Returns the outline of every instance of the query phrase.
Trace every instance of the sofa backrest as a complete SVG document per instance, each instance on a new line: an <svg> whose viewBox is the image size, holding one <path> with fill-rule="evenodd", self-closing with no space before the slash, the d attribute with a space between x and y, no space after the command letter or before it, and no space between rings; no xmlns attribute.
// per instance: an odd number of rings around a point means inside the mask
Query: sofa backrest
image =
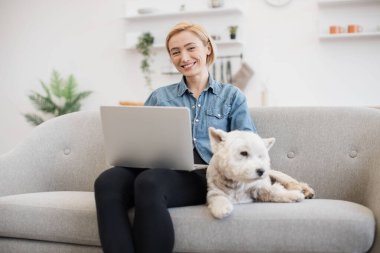
<svg viewBox="0 0 380 253"><path fill-rule="evenodd" d="M259 135L263 137L276 137L276 142L270 151L271 160L273 169L280 170L302 181L309 183L316 191L316 196L320 198L342 199L364 204L365 200L363 196L369 188L379 182L371 182L371 177L378 178L375 174L380 168L380 110L361 107L274 107L270 108L255 108L250 111L257 127Z"/></svg>
<svg viewBox="0 0 380 253"><path fill-rule="evenodd" d="M371 182L371 178L380 168L380 110L364 108L330 107L267 107L265 108L252 108L250 112L261 137L276 137L276 142L270 152L272 164L272 168L282 171L302 181L309 183L316 191L317 197L349 200L359 203L363 202L362 195L366 194L367 188L379 182ZM13 150L0 157L0 196L18 193L45 191L92 191L95 178L105 169L109 167L105 160L103 139L99 111L83 111L65 115L48 121L35 128L27 139Z"/></svg>

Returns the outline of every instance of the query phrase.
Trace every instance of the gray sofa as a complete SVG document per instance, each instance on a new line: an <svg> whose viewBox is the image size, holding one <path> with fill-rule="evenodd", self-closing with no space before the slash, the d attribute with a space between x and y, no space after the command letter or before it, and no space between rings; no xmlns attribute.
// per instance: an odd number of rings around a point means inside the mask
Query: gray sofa
<svg viewBox="0 0 380 253"><path fill-rule="evenodd" d="M175 252L380 252L380 235L374 231L380 226L375 222L380 216L380 110L365 108L323 107L279 108L252 108L250 109L259 133L263 137L276 137L276 143L270 152L273 167L310 184L316 190L317 198L293 204L257 203L239 205L231 216L224 220L214 220L204 205L170 209L176 232ZM0 253L43 253L47 252L96 253L102 252L99 242L93 191L93 181L106 167L99 113L95 111L73 113L50 120L35 128L30 136L14 149L0 157Z"/></svg>

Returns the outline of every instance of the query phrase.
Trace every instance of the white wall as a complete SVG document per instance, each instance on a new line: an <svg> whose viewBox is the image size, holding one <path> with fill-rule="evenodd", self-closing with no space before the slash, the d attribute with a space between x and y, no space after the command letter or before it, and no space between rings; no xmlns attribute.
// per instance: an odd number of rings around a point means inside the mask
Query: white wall
<svg viewBox="0 0 380 253"><path fill-rule="evenodd" d="M129 24L121 18L125 13L125 6L136 4L137 0L67 0L0 0L0 154L9 150L26 137L33 128L27 124L21 113L34 111L27 97L29 90L41 91L39 80L49 81L51 70L55 69L65 76L74 74L82 90L89 89L95 91L83 104L83 110L96 110L100 104L117 104L119 100L144 101L149 92L145 87L139 68L138 55L123 48L125 44L125 34ZM269 92L269 105L279 106L348 105L360 106L379 105L380 83L380 38L360 39L332 41L319 41L318 36L319 12L316 0L294 0L287 6L280 8L274 8L266 4L264 0L234 0L244 6L245 13L245 46L244 51L245 59L255 71L255 75L246 91L250 106L260 106L260 86L265 82ZM154 85L158 87L177 78L154 75ZM159 1L164 6L181 5L177 0ZM197 0L197 5L206 4L206 0ZM189 6L194 1L183 1ZM162 59L158 58L155 64L160 64Z"/></svg>

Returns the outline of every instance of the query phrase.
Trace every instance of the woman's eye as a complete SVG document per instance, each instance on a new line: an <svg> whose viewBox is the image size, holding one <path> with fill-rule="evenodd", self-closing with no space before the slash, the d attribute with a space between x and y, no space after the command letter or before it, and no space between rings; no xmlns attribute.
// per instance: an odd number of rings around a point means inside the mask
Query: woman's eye
<svg viewBox="0 0 380 253"><path fill-rule="evenodd" d="M246 157L248 156L248 152L247 151L243 151L239 153L241 154L239 155Z"/></svg>
<svg viewBox="0 0 380 253"><path fill-rule="evenodd" d="M188 48L188 50L192 51L196 48L195 47L192 47Z"/></svg>

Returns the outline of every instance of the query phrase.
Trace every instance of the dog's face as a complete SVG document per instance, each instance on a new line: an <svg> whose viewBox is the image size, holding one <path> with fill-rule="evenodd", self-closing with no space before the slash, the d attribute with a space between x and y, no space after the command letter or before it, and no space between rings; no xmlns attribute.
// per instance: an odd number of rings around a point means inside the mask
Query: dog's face
<svg viewBox="0 0 380 253"><path fill-rule="evenodd" d="M247 131L235 131L227 132L210 127L209 129L209 133L213 155L212 161L219 171L221 173L228 178L237 181L246 182L248 183L267 176L270 168L270 160L268 152L276 140L273 138L263 139L253 132Z"/></svg>

